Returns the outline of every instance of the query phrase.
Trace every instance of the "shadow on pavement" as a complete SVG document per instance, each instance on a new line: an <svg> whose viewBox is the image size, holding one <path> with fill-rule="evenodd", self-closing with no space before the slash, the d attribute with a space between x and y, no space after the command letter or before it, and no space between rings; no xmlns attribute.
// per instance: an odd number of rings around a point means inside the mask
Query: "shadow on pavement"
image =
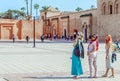
<svg viewBox="0 0 120 81"><path fill-rule="evenodd" d="M38 79L73 79L73 77L23 77L25 78Z"/></svg>
<svg viewBox="0 0 120 81"><path fill-rule="evenodd" d="M47 76L49 77L23 77L25 78L38 79L73 79L73 77L51 77ZM79 79L92 79L103 78L101 77L93 78L83 77L85 76L78 78Z"/></svg>

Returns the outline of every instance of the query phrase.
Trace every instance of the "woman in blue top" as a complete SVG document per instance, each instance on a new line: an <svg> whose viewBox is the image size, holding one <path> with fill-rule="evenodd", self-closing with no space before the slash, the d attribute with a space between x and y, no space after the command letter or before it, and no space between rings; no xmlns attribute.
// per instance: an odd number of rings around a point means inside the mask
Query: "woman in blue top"
<svg viewBox="0 0 120 81"><path fill-rule="evenodd" d="M82 66L80 58L80 55L76 53L79 53L77 52L78 50L80 54L79 47L80 49L79 45L79 41L82 41L83 37L82 35L78 34L76 37L76 38L73 44L74 47L72 55L72 62L71 75L74 75L74 77L72 78L77 79L79 75L83 74Z"/></svg>

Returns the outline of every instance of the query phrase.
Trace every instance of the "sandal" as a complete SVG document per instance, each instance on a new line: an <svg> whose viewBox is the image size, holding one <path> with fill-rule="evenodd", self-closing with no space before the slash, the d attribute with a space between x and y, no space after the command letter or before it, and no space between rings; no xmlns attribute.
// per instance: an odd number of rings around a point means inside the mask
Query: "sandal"
<svg viewBox="0 0 120 81"><path fill-rule="evenodd" d="M76 76L74 76L73 79L78 79L78 77Z"/></svg>
<svg viewBox="0 0 120 81"><path fill-rule="evenodd" d="M93 78L97 78L97 76L93 76Z"/></svg>
<svg viewBox="0 0 120 81"><path fill-rule="evenodd" d="M110 76L108 77L110 78L114 78L114 76L112 75Z"/></svg>
<svg viewBox="0 0 120 81"><path fill-rule="evenodd" d="M102 77L107 77L107 75L102 75Z"/></svg>

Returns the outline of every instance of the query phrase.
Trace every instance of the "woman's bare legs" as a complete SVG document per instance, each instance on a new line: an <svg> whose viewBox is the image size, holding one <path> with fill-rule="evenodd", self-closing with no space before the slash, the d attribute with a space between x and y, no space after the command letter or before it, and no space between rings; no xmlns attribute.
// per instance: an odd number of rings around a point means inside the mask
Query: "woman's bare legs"
<svg viewBox="0 0 120 81"><path fill-rule="evenodd" d="M109 68L108 69L107 67L106 72L102 77L107 77L108 76Z"/></svg>
<svg viewBox="0 0 120 81"><path fill-rule="evenodd" d="M111 69L112 75L108 78L114 78L114 68Z"/></svg>

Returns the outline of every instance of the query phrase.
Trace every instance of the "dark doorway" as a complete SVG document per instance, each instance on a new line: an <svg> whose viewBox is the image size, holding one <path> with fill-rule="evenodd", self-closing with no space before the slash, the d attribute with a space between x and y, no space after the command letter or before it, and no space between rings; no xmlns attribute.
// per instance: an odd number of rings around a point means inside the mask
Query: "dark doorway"
<svg viewBox="0 0 120 81"><path fill-rule="evenodd" d="M64 29L64 36L66 39L66 29Z"/></svg>
<svg viewBox="0 0 120 81"><path fill-rule="evenodd" d="M110 5L110 14L112 14L112 5Z"/></svg>

